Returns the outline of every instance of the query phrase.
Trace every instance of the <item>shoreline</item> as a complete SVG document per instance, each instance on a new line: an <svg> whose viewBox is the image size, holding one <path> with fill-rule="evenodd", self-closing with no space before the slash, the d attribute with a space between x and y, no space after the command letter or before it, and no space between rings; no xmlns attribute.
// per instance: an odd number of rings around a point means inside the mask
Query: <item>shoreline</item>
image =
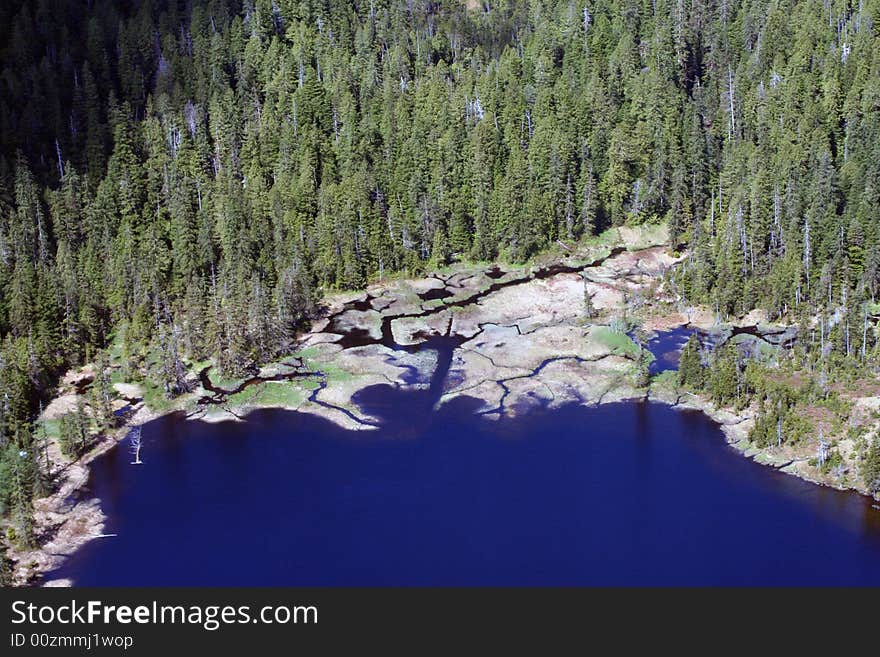
<svg viewBox="0 0 880 657"><path fill-rule="evenodd" d="M7 556L12 562L13 586L31 586L37 583L42 586L69 585L65 580L39 581L46 573L52 571L85 543L104 536L106 516L101 510L100 498L84 495L91 475L90 464L96 459L116 447L125 439L129 431L163 415L153 411L140 402L127 421L104 436L83 455L72 461L63 456L54 441L48 446L47 455L50 462L50 476L56 477L53 493L34 501L34 532L37 537L37 546L30 549L10 549ZM49 540L40 540L49 535Z"/></svg>
<svg viewBox="0 0 880 657"><path fill-rule="evenodd" d="M536 404L549 408L575 402L587 406L638 400L664 403L674 408L700 411L719 426L727 444L746 457L812 483L831 485L804 472L794 460L781 458L772 448L757 449L747 441L755 409L716 408L709 400L653 379L647 387L634 386L639 347L611 327L631 294L648 300L636 311L649 331L666 331L687 326L709 330L758 325L767 319L759 312L719 325L707 308L680 308L663 283L662 274L679 259L667 254L665 234L617 231L616 241L603 239L581 252L518 268L465 265L418 279L396 279L328 298L326 316L317 320L286 359L262 367L254 377L230 383L211 381L204 363L190 372L197 388L162 409L150 409L141 398L124 421L75 462L66 460L53 440L49 448L52 474L61 473L54 493L33 503L39 547L29 550L10 550L15 585L72 585L66 580L38 581L86 542L103 535L106 520L97 498L84 496L92 461L120 443L131 429L171 413L185 411L188 418L206 422L245 421L250 412L264 407L316 414L348 430L376 430L378 419L365 416L353 398L361 390L376 384L425 391L439 363L440 351L432 353L431 339L451 340L443 385L434 401L435 408L463 395L484 403L476 413L488 420L528 413ZM591 295L597 315L584 323L581 307L585 293ZM440 289L450 300L437 302L430 295ZM857 486L831 486L865 495ZM133 397L122 393L128 384L117 384L121 399Z"/></svg>
<svg viewBox="0 0 880 657"><path fill-rule="evenodd" d="M65 579L41 580L45 573L55 569L67 558L89 541L104 537L105 517L97 497L80 498L69 509L69 497L81 495L88 483L91 462L119 445L131 429L184 409L172 408L162 412L152 411L141 403L141 407L122 425L98 443L85 455L76 461L61 466L63 481L53 494L35 501L36 530L57 526L56 534L51 540L30 551L17 551L9 555L15 563L15 586L75 586L74 582ZM858 494L873 499L877 498L856 488L835 486L787 468L789 461L775 462L767 457L767 453L753 447L748 440L748 431L755 417L748 409L738 414L727 408L716 408L710 400L686 391L673 398L651 385L643 393L579 404L586 407L617 403L662 403L674 409L700 412L717 425L724 437L726 445L743 457L787 475L797 477L812 484L830 487L840 491ZM304 412L300 406L243 406L224 409L223 415L205 418L189 412L186 419L207 422L237 421L244 423L251 412L263 409ZM345 426L330 414L316 413L348 430L365 430L361 427Z"/></svg>

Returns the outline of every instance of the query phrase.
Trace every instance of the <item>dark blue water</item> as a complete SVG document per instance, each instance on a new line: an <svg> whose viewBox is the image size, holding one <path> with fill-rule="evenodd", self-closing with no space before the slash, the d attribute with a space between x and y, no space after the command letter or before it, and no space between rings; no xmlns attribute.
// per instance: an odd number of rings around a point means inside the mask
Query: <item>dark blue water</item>
<svg viewBox="0 0 880 657"><path fill-rule="evenodd" d="M594 409L571 407L498 422L473 417L474 400L461 399L432 414L427 393L405 393L382 385L363 391L356 401L387 420L380 431L349 432L314 416L280 411L254 412L245 423L205 424L170 415L143 427L143 465L135 466L122 448L95 461L90 486L109 518L106 530L119 536L91 541L50 577L70 577L82 585L880 585L880 514L868 498L816 486L751 462L726 446L719 430L703 415L645 403L614 404Z"/></svg>
<svg viewBox="0 0 880 657"><path fill-rule="evenodd" d="M680 327L667 331L659 332L644 345L656 357L649 366L649 374L656 374L666 371L677 369L681 352L692 334L700 335L697 329L686 327Z"/></svg>
<svg viewBox="0 0 880 657"><path fill-rule="evenodd" d="M648 369L648 374L656 374L678 369L678 362L681 357L681 351L687 343L688 339L694 334L704 342L706 341L705 334L694 328L686 326L681 326L665 331L659 331L649 340L645 343L645 348L653 354L654 359ZM630 339L635 337L630 333Z"/></svg>

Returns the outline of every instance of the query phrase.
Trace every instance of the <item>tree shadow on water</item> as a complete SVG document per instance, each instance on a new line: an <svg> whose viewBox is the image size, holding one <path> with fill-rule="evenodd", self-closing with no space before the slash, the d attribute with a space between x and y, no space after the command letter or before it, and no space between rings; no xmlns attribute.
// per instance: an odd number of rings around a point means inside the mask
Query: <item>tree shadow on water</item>
<svg viewBox="0 0 880 657"><path fill-rule="evenodd" d="M407 388L397 387L387 384L377 384L361 389L351 399L364 414L377 419L380 423L383 431L391 437L400 438L415 438L425 434L429 426L436 429L445 425L453 432L455 427L471 421L484 404L481 400L466 396L458 397L436 408L439 397L433 387Z"/></svg>

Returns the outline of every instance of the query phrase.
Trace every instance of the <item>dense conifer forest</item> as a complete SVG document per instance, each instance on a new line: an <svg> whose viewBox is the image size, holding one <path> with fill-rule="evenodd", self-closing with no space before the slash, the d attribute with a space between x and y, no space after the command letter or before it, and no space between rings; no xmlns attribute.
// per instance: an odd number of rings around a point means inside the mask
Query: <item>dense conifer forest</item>
<svg viewBox="0 0 880 657"><path fill-rule="evenodd" d="M795 324L821 318L822 347L803 346L803 363L834 358L834 368L873 368L878 356L873 326L880 275L880 4L875 0L468 0L175 0L27 0L0 6L0 340L0 505L22 521L40 484L33 421L65 369L97 359L114 339L132 367L143 367L145 352L161 354L147 365L170 395L185 389L183 360L215 358L220 369L235 374L286 351L327 290L356 287L397 272L415 273L455 260L526 260L560 241L570 244L610 226L667 222L674 247L690 254L673 278L687 301L708 304L723 317L760 307ZM735 368L718 401L740 394L747 374ZM689 385L705 385L699 358L687 353Z"/></svg>

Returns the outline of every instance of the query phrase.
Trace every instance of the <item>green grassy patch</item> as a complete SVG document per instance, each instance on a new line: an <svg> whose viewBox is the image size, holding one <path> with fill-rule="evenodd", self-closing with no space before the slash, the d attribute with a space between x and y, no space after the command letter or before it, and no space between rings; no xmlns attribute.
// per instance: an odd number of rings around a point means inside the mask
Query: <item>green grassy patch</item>
<svg viewBox="0 0 880 657"><path fill-rule="evenodd" d="M244 378L227 378L217 374L216 372L212 372L212 376L210 378L213 385L227 390L236 388L244 382Z"/></svg>
<svg viewBox="0 0 880 657"><path fill-rule="evenodd" d="M638 345L630 338L626 334L613 331L609 328L605 326L594 326L590 332L590 338L594 340L601 345L607 348L615 355L631 358L638 358L640 351Z"/></svg>
<svg viewBox="0 0 880 657"><path fill-rule="evenodd" d="M351 373L331 363L320 361L320 351L312 347L308 347L294 354L301 358L306 369L312 372L322 372L325 376L328 383L349 381L354 377ZM303 379L298 382L300 386L308 390L313 390L318 384L317 379L308 378L310 379Z"/></svg>
<svg viewBox="0 0 880 657"><path fill-rule="evenodd" d="M666 370L652 376L651 383L659 388L670 390L675 390L678 386L678 373L674 370Z"/></svg>
<svg viewBox="0 0 880 657"><path fill-rule="evenodd" d="M230 406L243 406L251 404L260 394L263 384L257 384L255 385L249 386L240 392L229 396L227 400Z"/></svg>
<svg viewBox="0 0 880 657"><path fill-rule="evenodd" d="M144 381L141 385L144 392L144 402L147 407L157 412L164 412L170 410L174 405L174 401L167 398L163 387L150 381Z"/></svg>
<svg viewBox="0 0 880 657"><path fill-rule="evenodd" d="M188 361L187 363L190 370L195 372L199 372L203 369L208 366L213 365L213 359L206 359L199 361Z"/></svg>
<svg viewBox="0 0 880 657"><path fill-rule="evenodd" d="M297 407L305 401L307 395L300 385L289 382L268 382L259 386L259 394L255 401L259 405L284 407L293 408Z"/></svg>
<svg viewBox="0 0 880 657"><path fill-rule="evenodd" d="M249 386L242 391L228 398L229 405L234 407L253 406L266 406L294 408L300 405L307 398L307 391L301 383L306 383L305 381L296 383L287 381L275 382L271 381Z"/></svg>
<svg viewBox="0 0 880 657"><path fill-rule="evenodd" d="M111 364L117 364L121 362L123 355L123 346L122 331L118 330L114 331L112 339L107 348L107 353Z"/></svg>
<svg viewBox="0 0 880 657"><path fill-rule="evenodd" d="M305 361L309 361L314 359L319 356L320 352L317 347L311 346L313 347L306 347L294 353L294 357L298 357L303 359Z"/></svg>
<svg viewBox="0 0 880 657"><path fill-rule="evenodd" d="M54 419L46 419L42 420L42 428L37 431L45 431L45 435L52 440L57 440L60 436L60 427L61 421L59 417Z"/></svg>
<svg viewBox="0 0 880 657"><path fill-rule="evenodd" d="M325 374L328 383L350 382L355 376L348 371L332 365L327 365L321 369Z"/></svg>
<svg viewBox="0 0 880 657"><path fill-rule="evenodd" d="M646 223L639 226L639 234L635 248L640 248L644 246L665 243L668 239L668 231L665 222L660 221L655 223Z"/></svg>

